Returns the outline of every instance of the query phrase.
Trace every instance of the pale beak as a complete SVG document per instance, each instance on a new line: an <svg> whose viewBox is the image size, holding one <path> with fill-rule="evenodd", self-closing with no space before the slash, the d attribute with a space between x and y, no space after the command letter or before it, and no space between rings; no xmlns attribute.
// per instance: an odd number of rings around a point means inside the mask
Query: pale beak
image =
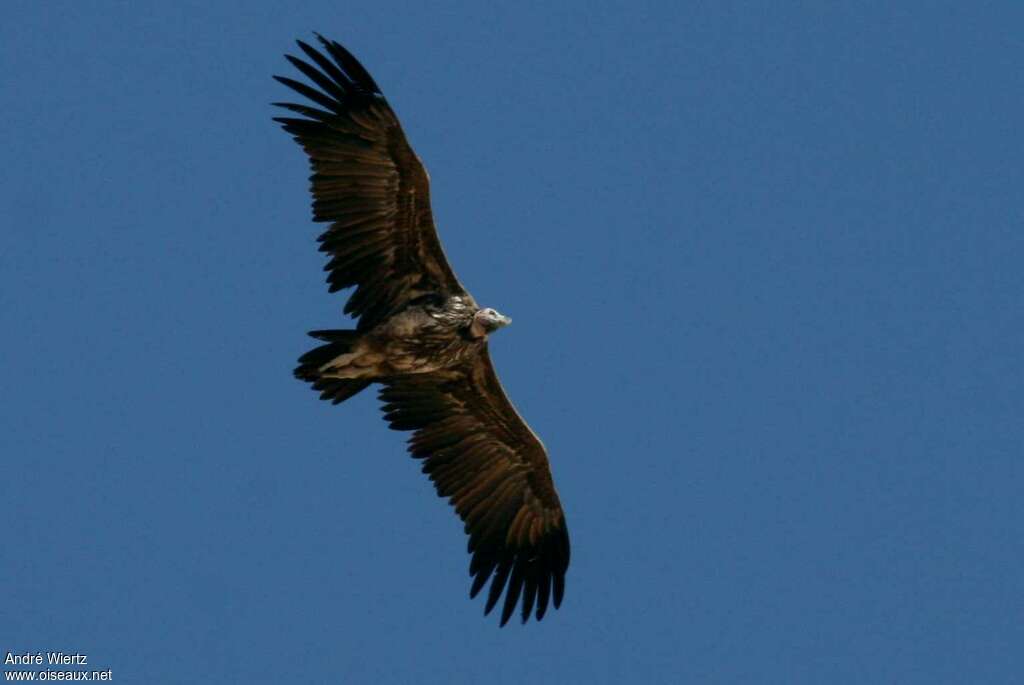
<svg viewBox="0 0 1024 685"><path fill-rule="evenodd" d="M512 324L512 318L504 315L500 315L499 326L502 327Z"/></svg>

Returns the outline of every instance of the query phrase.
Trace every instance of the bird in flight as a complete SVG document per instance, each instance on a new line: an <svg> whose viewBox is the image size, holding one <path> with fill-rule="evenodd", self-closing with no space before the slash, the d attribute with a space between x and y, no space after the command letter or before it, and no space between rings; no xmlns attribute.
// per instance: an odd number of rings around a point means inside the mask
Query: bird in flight
<svg viewBox="0 0 1024 685"><path fill-rule="evenodd" d="M336 405L376 382L386 421L394 430L413 431L407 448L465 524L470 555L471 599L489 584L484 614L490 613L503 597L500 625L504 626L519 605L522 621L543 618L550 604L560 607L571 551L565 517L554 485L545 448L514 407L501 386L488 351L488 336L511 323L511 319L490 307L480 307L456 277L442 249L431 212L428 174L406 139L395 114L367 70L340 44L317 35L321 50L297 40L306 60L287 54L286 59L314 85L275 75L275 79L307 99L312 104L274 103L296 115L275 118L309 155L314 220L329 224L318 240L329 261L325 267L330 292L354 287L343 311L358 320L354 330L316 330L309 334L323 343L301 356L294 374Z"/></svg>

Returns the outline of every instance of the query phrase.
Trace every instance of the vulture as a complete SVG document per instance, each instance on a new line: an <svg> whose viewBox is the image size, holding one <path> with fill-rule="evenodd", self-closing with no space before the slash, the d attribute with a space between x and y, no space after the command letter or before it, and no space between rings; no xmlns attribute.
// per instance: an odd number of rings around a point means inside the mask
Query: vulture
<svg viewBox="0 0 1024 685"><path fill-rule="evenodd" d="M407 448L443 498L447 498L464 524L470 556L471 599L487 587L485 615L501 602L501 626L519 609L522 622L542 619L550 605L561 606L571 551L565 517L552 478L545 448L511 403L500 383L488 350L488 336L511 323L511 319L490 307L481 307L458 280L442 249L431 212L428 174L406 138L396 116L368 71L339 43L317 35L319 50L300 40L296 43L306 59L286 54L286 58L309 82L276 75L275 79L305 98L309 103L273 103L291 113L274 119L303 149L310 160L313 220L328 224L317 240L329 260L325 267L330 292L353 288L343 311L355 318L355 330L317 330L309 333L321 343L300 357L294 374L333 404L342 402L376 383L385 419L392 429L412 432Z"/></svg>

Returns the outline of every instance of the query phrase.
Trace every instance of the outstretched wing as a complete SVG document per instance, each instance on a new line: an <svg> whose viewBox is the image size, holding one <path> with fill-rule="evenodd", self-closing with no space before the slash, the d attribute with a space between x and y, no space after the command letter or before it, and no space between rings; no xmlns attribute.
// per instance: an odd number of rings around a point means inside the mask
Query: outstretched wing
<svg viewBox="0 0 1024 685"><path fill-rule="evenodd" d="M326 55L299 40L297 44L313 64L286 54L286 58L319 89L289 78L274 77L317 105L274 103L302 116L274 118L301 145L310 158L314 221L331 223L320 237L321 247L331 258L326 267L331 292L356 285L344 311L359 318L358 329L368 329L410 300L427 293L466 294L447 261L437 235L430 208L428 176L422 164L409 145L395 115L370 75L343 46L317 35Z"/></svg>
<svg viewBox="0 0 1024 685"><path fill-rule="evenodd" d="M565 518L553 482L545 449L509 401L497 377L485 345L480 354L460 366L428 374L418 374L387 379L379 395L391 429L416 431L409 441L410 454L425 461L422 470L432 479L440 496L449 498L469 534L470 573L473 577L470 596L474 598L490 579L490 587L484 614L489 613L505 591L501 625L506 624L521 597L521 619L525 623L534 607L537 621L544 617L550 597L556 609L561 603L570 550Z"/></svg>

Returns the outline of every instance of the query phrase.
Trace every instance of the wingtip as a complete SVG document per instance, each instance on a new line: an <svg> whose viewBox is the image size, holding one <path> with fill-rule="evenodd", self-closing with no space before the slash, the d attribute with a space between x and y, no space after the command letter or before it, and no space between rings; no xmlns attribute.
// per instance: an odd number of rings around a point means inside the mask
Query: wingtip
<svg viewBox="0 0 1024 685"><path fill-rule="evenodd" d="M324 49L328 49L331 41L330 41L317 31L313 31L313 35L315 36L317 40Z"/></svg>
<svg viewBox="0 0 1024 685"><path fill-rule="evenodd" d="M317 39L325 48L329 48L333 44L337 45L337 42L324 36L324 35L319 32L314 30L312 33Z"/></svg>

